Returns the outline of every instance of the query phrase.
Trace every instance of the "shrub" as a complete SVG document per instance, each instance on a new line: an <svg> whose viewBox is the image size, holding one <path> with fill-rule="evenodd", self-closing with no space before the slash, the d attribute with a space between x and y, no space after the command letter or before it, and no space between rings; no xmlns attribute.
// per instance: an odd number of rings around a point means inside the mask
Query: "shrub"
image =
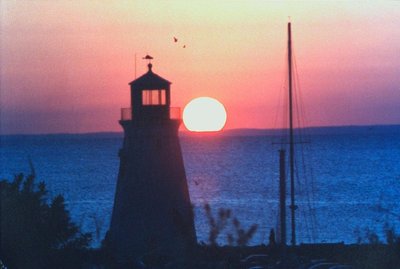
<svg viewBox="0 0 400 269"><path fill-rule="evenodd" d="M33 173L26 177L22 174L16 175L13 181L0 180L1 222L1 240L2 258L5 264L10 268L79 268L82 261L82 251L87 248L91 239L91 235L87 233L82 235L78 226L71 221L69 213L66 209L63 196L58 195L48 203L47 191L44 182L35 185L35 174Z"/></svg>
<svg viewBox="0 0 400 269"><path fill-rule="evenodd" d="M217 239L223 230L225 230L229 223L229 220L232 219L232 224L234 233L228 231L227 237L228 245L231 246L237 245L242 247L247 246L250 241L257 230L258 225L254 224L247 230L242 227L240 222L236 217L231 218L232 216L231 210L229 209L220 208L216 218L213 216L212 211L210 206L207 202L204 207L207 219L210 227L209 236L209 242L211 246L217 246Z"/></svg>

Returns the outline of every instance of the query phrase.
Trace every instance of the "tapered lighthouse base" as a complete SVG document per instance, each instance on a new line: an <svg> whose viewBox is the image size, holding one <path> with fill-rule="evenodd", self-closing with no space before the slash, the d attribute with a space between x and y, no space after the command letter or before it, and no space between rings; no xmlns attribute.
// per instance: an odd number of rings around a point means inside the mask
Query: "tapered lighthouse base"
<svg viewBox="0 0 400 269"><path fill-rule="evenodd" d="M154 121L120 121L125 133L123 146L120 152L120 166L110 229L108 235L108 241L113 255L119 262L142 261L148 257L156 257L168 260L180 260L186 256L188 250L196 244L196 238L191 205L178 135L180 120L165 119Z"/></svg>

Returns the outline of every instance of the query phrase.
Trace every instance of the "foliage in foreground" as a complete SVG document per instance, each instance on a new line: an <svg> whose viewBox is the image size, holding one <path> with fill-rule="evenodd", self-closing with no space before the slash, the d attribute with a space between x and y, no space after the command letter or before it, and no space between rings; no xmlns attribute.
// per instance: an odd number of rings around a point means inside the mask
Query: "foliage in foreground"
<svg viewBox="0 0 400 269"><path fill-rule="evenodd" d="M35 185L35 176L34 173L26 177L22 174L17 175L12 182L6 180L0 181L1 215L1 237L2 261L10 268L79 268L82 261L82 251L88 248L91 238L91 234L82 234L78 226L72 222L69 213L65 207L64 199L62 195L57 196L48 203L47 191L44 182Z"/></svg>
<svg viewBox="0 0 400 269"><path fill-rule="evenodd" d="M258 225L254 224L247 230L242 227L240 222L236 217L230 218L232 217L231 210L229 209L220 208L216 218L213 216L211 208L209 204L205 204L204 207L207 219L210 227L209 236L209 242L211 246L217 246L217 238L221 233L228 225L230 220L232 219L232 224L234 229L234 233L228 232L227 236L228 246L238 246L243 247L247 245L257 230Z"/></svg>

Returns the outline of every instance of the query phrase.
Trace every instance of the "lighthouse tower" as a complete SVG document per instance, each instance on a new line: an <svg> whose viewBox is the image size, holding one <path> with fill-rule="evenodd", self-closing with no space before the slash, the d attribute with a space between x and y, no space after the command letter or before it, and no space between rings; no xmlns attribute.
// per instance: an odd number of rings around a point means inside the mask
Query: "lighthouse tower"
<svg viewBox="0 0 400 269"><path fill-rule="evenodd" d="M191 205L178 134L178 129L181 122L180 115L180 109L170 107L170 82L154 73L151 68L153 64L149 63L147 73L129 83L131 88L131 107L122 109L120 123L124 131L124 139L122 148L119 153L120 165L110 229L107 238L112 252L117 261L122 263L136 261L147 256L167 258L173 260L178 260L185 256L187 249L195 245L196 241Z"/></svg>

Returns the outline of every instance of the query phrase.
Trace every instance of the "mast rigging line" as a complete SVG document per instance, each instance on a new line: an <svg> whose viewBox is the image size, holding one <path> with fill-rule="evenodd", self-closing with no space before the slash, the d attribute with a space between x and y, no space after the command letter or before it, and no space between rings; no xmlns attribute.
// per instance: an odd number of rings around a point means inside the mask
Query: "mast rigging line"
<svg viewBox="0 0 400 269"><path fill-rule="evenodd" d="M311 234L310 238L312 241L316 241L317 235L317 221L314 208L315 208L314 197L315 190L314 179L314 175L313 171L312 166L307 166L305 161L306 159L305 153L306 151L310 152L312 148L308 145L300 145L301 161L302 168L305 188L304 189L307 200L307 205L310 217L310 227L306 230L311 230L310 234ZM304 108L304 104L299 76L298 71L296 57L294 50L293 52L293 57L292 57L294 69L294 88L296 99L295 98L296 103L297 119L299 126L298 131L300 140L311 141L311 139L304 128L307 124L307 118L306 111ZM308 227L308 217L306 220L306 224ZM298 179L298 181L299 187L301 185Z"/></svg>
<svg viewBox="0 0 400 269"><path fill-rule="evenodd" d="M314 181L315 177L312 168L306 160L310 157L308 154L309 147L302 144L310 144L311 138L305 128L307 119L304 107L303 97L300 86L296 57L293 46L291 27L290 21L287 25L288 31L288 37L285 55L287 64L285 69L281 87L279 93L278 107L274 119L274 128L280 129L277 137L272 137L272 144L279 145L276 149L285 150L288 161L286 162L285 177L288 181L286 185L288 188L287 193L290 197L288 202L287 230L288 228L287 238L291 245L296 246L296 229L302 232L299 241L308 240L311 242L316 242L317 234L317 224L315 210L315 201L314 197L315 191ZM283 116L281 126L276 125L280 123L279 115ZM300 204L296 202L298 196ZM281 232L279 226L278 235ZM301 144L298 147L294 145ZM301 204L301 208L297 207Z"/></svg>
<svg viewBox="0 0 400 269"><path fill-rule="evenodd" d="M296 60L294 56L292 38L291 23L289 22L287 26L288 28L288 52L287 56L288 70L288 80L289 122L289 169L290 189L290 199L291 241L292 246L296 246L296 234L297 222L296 215L298 214L304 218L306 229L310 237L315 234L315 216L311 207L310 194L308 190L309 184L309 180L307 176L306 177L307 171L305 164L305 159L304 148L302 145L295 149L294 134L299 137L300 141L304 141L304 134L305 116L302 97L300 92L299 79ZM302 196L305 195L308 206L296 213L298 206L296 200L296 189L302 193ZM311 216L310 223L308 218L305 218L306 213L303 209L308 209ZM299 153L301 153L301 160L294 156ZM300 175L299 168L301 163L303 170ZM300 176L305 182L300 183ZM295 121L297 124L295 127Z"/></svg>

